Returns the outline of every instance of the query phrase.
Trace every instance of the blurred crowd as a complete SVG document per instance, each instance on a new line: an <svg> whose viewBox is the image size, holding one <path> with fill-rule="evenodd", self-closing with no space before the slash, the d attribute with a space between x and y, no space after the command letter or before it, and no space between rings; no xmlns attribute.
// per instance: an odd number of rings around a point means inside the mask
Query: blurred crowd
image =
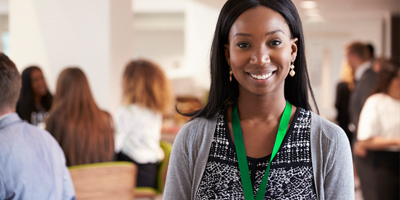
<svg viewBox="0 0 400 200"><path fill-rule="evenodd" d="M370 44L365 44L361 42L352 42L345 47L346 55L346 62L342 68L342 80L337 85L335 106L338 112L337 118L337 122L342 129L346 132L352 147L356 178L359 178L364 200L375 199L400 199L399 194L400 184L399 186L400 134L400 77L399 62L383 58L374 58L374 47Z"/></svg>
<svg viewBox="0 0 400 200"><path fill-rule="evenodd" d="M173 97L171 85L164 73L158 65L148 60L133 60L126 65L122 80L123 95L121 104L117 114L114 119L109 113L99 108L94 99L85 73L78 67L67 67L59 75L54 96L49 91L42 70L37 66L27 67L20 75L15 65L5 54L0 53L0 150L5 154L0 156L0 165L11 167L19 166L19 170L13 170L0 180L4 182L11 181L16 183L9 188L11 195L29 196L36 192L32 199L39 199L42 193L60 191L56 194L50 194L51 199L61 199L59 193L70 199L74 194L70 176L66 167L94 163L114 161L128 161L134 163L138 169L137 181L136 186L151 187L156 188L157 167L164 158L164 153L160 145L163 114L171 110ZM31 187L27 189L18 187L22 182L32 186L32 183L41 184L42 191L34 191ZM32 173L37 174L37 179L23 177L24 173ZM45 174L42 170L54 171L53 175Z"/></svg>

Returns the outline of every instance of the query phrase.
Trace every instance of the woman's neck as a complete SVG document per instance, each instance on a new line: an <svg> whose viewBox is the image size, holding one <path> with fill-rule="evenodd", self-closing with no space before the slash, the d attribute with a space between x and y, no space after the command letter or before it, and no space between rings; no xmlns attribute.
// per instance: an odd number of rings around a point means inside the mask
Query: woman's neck
<svg viewBox="0 0 400 200"><path fill-rule="evenodd" d="M273 94L264 96L246 95L239 95L237 103L238 105L239 115L241 120L258 118L262 120L276 119L280 117L286 105L286 101L283 93L280 95Z"/></svg>
<svg viewBox="0 0 400 200"><path fill-rule="evenodd" d="M35 95L34 95L33 99L36 107L39 107L37 106L42 107L42 102L41 104L42 97Z"/></svg>
<svg viewBox="0 0 400 200"><path fill-rule="evenodd" d="M388 94L389 96L397 100L400 100L400 92L399 91L395 89L390 89L389 87Z"/></svg>

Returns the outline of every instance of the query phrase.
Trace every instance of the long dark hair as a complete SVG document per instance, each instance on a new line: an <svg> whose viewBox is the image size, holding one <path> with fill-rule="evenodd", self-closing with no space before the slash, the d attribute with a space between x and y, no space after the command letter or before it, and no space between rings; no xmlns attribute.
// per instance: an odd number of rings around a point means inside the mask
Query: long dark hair
<svg viewBox="0 0 400 200"><path fill-rule="evenodd" d="M207 105L202 109L191 113L182 114L186 116L212 118L215 114L231 105L237 99L239 94L238 89L238 82L233 78L232 82L229 81L229 66L225 58L224 45L228 44L228 40L230 29L233 24L240 15L247 10L259 6L265 6L281 14L286 21L290 29L291 34L291 38L298 38L297 45L298 50L296 59L294 62L296 69L296 75L293 77L288 76L285 80L285 87L284 91L285 97L292 105L310 110L312 110L308 99L310 94L317 112L319 113L309 80L305 55L305 51L303 34L301 21L294 4L289 0L228 0L223 7L220 13L215 31L211 49L210 63L211 81L210 92Z"/></svg>
<svg viewBox="0 0 400 200"><path fill-rule="evenodd" d="M46 124L46 130L50 132L59 143L64 152L66 159L66 164L69 166L109 161L113 161L114 151L113 128L111 116L107 113L98 108L94 100L86 77L82 70L78 68L67 68L61 72L58 78L56 92L54 99L53 106Z"/></svg>
<svg viewBox="0 0 400 200"><path fill-rule="evenodd" d="M400 67L399 62L398 62L394 60L385 60L387 61L383 61L382 64L380 71L379 70L377 81L375 87L372 92L372 94L381 93L386 93L387 95L389 87L392 81L397 75L398 72L399 74Z"/></svg>
<svg viewBox="0 0 400 200"><path fill-rule="evenodd" d="M16 111L21 118L22 119L27 121L31 124L31 113L34 112L38 112L38 109L36 108L33 96L34 96L32 87L31 82L31 73L33 70L37 70L42 71L39 67L35 66L30 66L23 71L21 76L22 84L20 95L17 105ZM49 111L51 107L53 97L47 88L47 92L46 95L42 97L41 102L42 107L47 111Z"/></svg>

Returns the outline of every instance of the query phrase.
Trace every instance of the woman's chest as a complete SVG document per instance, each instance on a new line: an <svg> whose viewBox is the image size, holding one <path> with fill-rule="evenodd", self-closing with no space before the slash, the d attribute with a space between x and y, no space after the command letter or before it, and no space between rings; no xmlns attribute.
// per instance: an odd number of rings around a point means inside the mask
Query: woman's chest
<svg viewBox="0 0 400 200"><path fill-rule="evenodd" d="M310 121L301 117L292 125L272 163L268 178L268 182L264 199L316 199L316 196L311 159L310 130ZM240 174L241 172L238 166L238 162L234 145L231 138L227 133L226 123L222 114L218 121L211 146L208 160L199 186L196 195L196 199L244 199L243 189ZM251 180L254 194L258 191L259 186L269 163L270 155L256 159L248 157L249 175Z"/></svg>

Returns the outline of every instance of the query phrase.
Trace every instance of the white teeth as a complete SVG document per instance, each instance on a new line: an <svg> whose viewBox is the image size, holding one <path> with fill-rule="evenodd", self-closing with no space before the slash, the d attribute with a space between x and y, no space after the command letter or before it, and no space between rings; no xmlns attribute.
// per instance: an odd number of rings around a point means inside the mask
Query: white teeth
<svg viewBox="0 0 400 200"><path fill-rule="evenodd" d="M268 78L272 75L272 71L271 73L262 75L258 75L250 74L252 77L260 80Z"/></svg>

